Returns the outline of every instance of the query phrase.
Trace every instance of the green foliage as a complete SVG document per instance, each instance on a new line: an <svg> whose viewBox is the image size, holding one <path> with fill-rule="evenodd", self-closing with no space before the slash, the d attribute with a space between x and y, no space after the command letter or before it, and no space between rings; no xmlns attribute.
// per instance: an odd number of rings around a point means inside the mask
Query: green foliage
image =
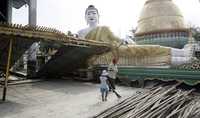
<svg viewBox="0 0 200 118"><path fill-rule="evenodd" d="M200 32L196 33L193 37L194 37L196 41L200 41Z"/></svg>
<svg viewBox="0 0 200 118"><path fill-rule="evenodd" d="M196 41L200 41L200 27L193 27L192 29L191 27L192 34L194 38Z"/></svg>

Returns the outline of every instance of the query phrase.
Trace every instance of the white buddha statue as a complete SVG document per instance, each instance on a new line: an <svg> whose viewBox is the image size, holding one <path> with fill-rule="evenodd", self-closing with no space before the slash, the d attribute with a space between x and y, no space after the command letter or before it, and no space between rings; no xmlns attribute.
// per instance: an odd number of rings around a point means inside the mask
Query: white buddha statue
<svg viewBox="0 0 200 118"><path fill-rule="evenodd" d="M87 25L90 25L88 27L79 31L78 32L78 36L82 38L86 38L84 37L93 29L97 27L99 20L99 15L98 10L93 6L95 5L89 5L85 12L85 19L87 23Z"/></svg>
<svg viewBox="0 0 200 118"><path fill-rule="evenodd" d="M105 42L110 43L112 47L112 51L97 57L91 58L92 61L88 61L94 64L109 64L112 59L115 58L119 59L118 63L122 65L127 62L129 62L134 65L164 65L177 65L186 63L190 61L191 61L192 57L193 46L192 44L188 44L182 49L178 49L169 47L165 47L157 45L139 45L135 44L121 45L122 40L121 40L112 33L108 27L104 26L97 26L98 24L99 18L99 14L97 8L94 7L94 5L89 5L85 12L85 18L89 27L83 29L78 32L79 37L80 37L87 40L93 40ZM149 62L144 62L144 61L148 61Z"/></svg>

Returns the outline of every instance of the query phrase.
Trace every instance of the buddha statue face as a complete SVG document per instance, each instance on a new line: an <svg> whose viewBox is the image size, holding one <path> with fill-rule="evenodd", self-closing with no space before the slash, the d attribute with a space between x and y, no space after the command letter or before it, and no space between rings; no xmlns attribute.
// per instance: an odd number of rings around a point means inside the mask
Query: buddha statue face
<svg viewBox="0 0 200 118"><path fill-rule="evenodd" d="M98 10L92 5L89 5L87 9L86 10L85 14L85 18L87 22L88 25L89 23L89 26L96 26L98 24L99 18Z"/></svg>

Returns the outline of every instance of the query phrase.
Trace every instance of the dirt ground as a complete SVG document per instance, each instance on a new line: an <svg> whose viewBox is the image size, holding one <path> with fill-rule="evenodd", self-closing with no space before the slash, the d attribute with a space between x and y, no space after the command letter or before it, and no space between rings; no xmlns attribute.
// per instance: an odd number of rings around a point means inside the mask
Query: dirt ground
<svg viewBox="0 0 200 118"><path fill-rule="evenodd" d="M69 80L65 80L55 80L45 81L34 83L15 85L9 86L7 100L6 102L0 102L0 118L89 118L95 115L117 103L121 101L127 97L132 95L136 93L136 91L140 91L142 89L130 88L132 87L117 86L117 90L123 97L119 99L113 93L109 93L108 100L107 102L102 102L99 89L99 84L97 84L86 82L80 82ZM2 86L0 89L0 94L2 99Z"/></svg>

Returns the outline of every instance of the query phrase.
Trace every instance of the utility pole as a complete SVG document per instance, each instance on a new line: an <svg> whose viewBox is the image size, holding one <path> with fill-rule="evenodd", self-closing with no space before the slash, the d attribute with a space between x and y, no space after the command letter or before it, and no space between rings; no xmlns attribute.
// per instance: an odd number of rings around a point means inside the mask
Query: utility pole
<svg viewBox="0 0 200 118"><path fill-rule="evenodd" d="M36 26L37 22L37 0L29 0L29 4L28 2L29 6L29 25L32 26Z"/></svg>
<svg viewBox="0 0 200 118"><path fill-rule="evenodd" d="M8 20L7 18L8 23L12 23L12 12L13 0L8 0L8 13L7 11Z"/></svg>

